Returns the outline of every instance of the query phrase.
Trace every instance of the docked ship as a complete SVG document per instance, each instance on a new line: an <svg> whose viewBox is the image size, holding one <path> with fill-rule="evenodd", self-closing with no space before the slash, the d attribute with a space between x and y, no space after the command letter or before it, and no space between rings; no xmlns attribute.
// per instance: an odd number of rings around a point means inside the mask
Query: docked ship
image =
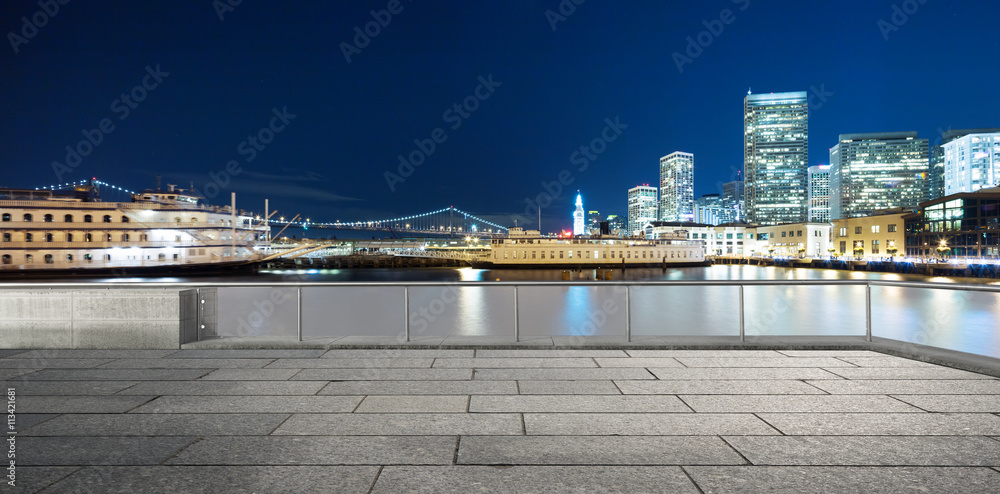
<svg viewBox="0 0 1000 494"><path fill-rule="evenodd" d="M705 266L709 264L705 258L704 245L700 242L687 240L683 233L658 239L622 238L611 236L573 236L564 238L541 236L540 231L511 227L507 238L491 238L490 249L471 261L474 268L592 268Z"/></svg>
<svg viewBox="0 0 1000 494"><path fill-rule="evenodd" d="M59 190L0 189L0 275L21 274L88 274L117 273L160 274L209 272L256 269L259 248L268 242L269 228L265 222L233 207L209 205L193 190L178 189L171 185L165 190L155 189L132 194L129 202L105 202L100 199L99 181L86 181L81 184Z"/></svg>

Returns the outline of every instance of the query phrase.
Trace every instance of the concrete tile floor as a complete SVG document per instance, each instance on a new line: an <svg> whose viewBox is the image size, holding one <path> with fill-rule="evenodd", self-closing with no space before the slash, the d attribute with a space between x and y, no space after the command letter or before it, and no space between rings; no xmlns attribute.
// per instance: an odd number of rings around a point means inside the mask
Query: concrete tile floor
<svg viewBox="0 0 1000 494"><path fill-rule="evenodd" d="M838 350L431 349L409 349L93 351L4 351L0 366L4 389L14 392L16 447L16 488L5 486L3 492L838 492L996 492L1000 481L1000 378L869 351Z"/></svg>

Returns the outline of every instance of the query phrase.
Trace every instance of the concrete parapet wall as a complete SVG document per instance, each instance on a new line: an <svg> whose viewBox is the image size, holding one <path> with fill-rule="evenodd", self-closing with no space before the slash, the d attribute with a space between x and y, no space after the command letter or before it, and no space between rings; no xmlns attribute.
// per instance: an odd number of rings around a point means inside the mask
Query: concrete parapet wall
<svg viewBox="0 0 1000 494"><path fill-rule="evenodd" d="M181 320L185 318L181 309L181 289L89 289L69 290L40 288L34 289L0 290L0 348L157 349L179 349Z"/></svg>

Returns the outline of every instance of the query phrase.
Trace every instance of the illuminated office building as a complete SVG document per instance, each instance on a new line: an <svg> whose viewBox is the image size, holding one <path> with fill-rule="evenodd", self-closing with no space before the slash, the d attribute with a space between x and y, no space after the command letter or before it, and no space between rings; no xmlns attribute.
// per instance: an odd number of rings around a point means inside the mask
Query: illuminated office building
<svg viewBox="0 0 1000 494"><path fill-rule="evenodd" d="M895 132L891 133L845 134L840 136L839 143L830 150L831 169L830 186L830 213L832 219L868 216L880 210L896 208L914 208L927 199L929 162L928 140L918 138L916 132Z"/></svg>
<svg viewBox="0 0 1000 494"><path fill-rule="evenodd" d="M659 213L661 221L674 222L691 222L695 220L694 209L694 186L693 171L694 159L693 154L678 151L670 154L660 159L660 196Z"/></svg>
<svg viewBox="0 0 1000 494"><path fill-rule="evenodd" d="M944 194L949 195L965 192L971 192L1000 185L1000 129L951 130L944 134L943 152L944 156Z"/></svg>
<svg viewBox="0 0 1000 494"><path fill-rule="evenodd" d="M810 222L829 222L831 218L830 213L830 165L817 165L809 167L807 171L808 181L808 213Z"/></svg>
<svg viewBox="0 0 1000 494"><path fill-rule="evenodd" d="M647 222L655 221L657 218L657 208L658 204L657 191L657 187L645 185L640 185L628 190L628 235L632 235L636 231L644 227Z"/></svg>
<svg viewBox="0 0 1000 494"><path fill-rule="evenodd" d="M745 198L747 221L763 225L773 225L806 221L807 211L808 106L807 92L789 92L785 93L753 94L746 96L744 104L744 146Z"/></svg>

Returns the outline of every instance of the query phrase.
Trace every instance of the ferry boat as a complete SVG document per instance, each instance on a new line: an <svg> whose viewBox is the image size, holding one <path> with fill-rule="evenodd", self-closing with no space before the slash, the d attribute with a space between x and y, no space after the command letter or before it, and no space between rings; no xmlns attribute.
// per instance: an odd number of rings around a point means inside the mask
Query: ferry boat
<svg viewBox="0 0 1000 494"><path fill-rule="evenodd" d="M268 242L269 228L266 223L230 206L214 206L203 203L205 199L192 191L168 186L168 190L149 190L131 194L130 202L105 202L100 200L99 181L86 181L81 184L59 190L0 189L0 275L21 274L101 274L105 272L147 274L213 272L221 270L254 269L260 256L257 249Z"/></svg>
<svg viewBox="0 0 1000 494"><path fill-rule="evenodd" d="M540 231L511 227L507 238L491 238L490 249L472 261L472 266L478 268L588 268L705 266L710 264L705 258L704 246L701 242L687 240L683 232L655 240L635 238L622 238L606 236L577 236L562 238L540 236Z"/></svg>

